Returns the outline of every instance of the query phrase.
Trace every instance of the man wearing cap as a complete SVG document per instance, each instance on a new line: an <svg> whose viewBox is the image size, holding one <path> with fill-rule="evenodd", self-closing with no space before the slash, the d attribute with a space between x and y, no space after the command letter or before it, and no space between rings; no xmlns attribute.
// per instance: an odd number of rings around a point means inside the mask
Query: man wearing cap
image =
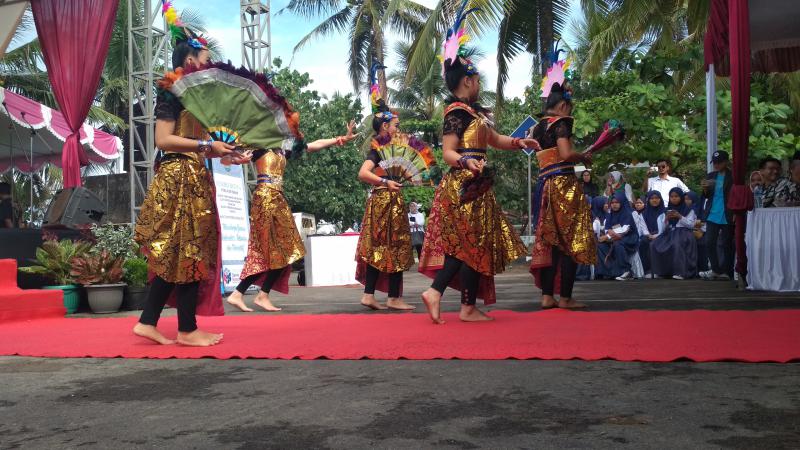
<svg viewBox="0 0 800 450"><path fill-rule="evenodd" d="M699 273L702 278L712 280L730 280L733 274L734 240L733 213L726 207L728 197L732 184L732 177L729 167L729 157L726 151L716 151L712 156L713 172L709 173L706 178L701 184L705 201L704 215L707 226L706 236L711 266L711 271Z"/></svg>

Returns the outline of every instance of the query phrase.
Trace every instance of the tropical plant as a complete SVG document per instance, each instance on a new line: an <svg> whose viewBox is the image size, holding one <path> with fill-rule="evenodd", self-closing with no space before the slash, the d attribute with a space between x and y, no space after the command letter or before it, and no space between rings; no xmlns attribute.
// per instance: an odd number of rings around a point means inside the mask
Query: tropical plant
<svg viewBox="0 0 800 450"><path fill-rule="evenodd" d="M10 170L3 174L0 179L10 184L12 188L12 203L14 210L14 215L18 222L32 226L41 226L47 207L55 194L63 187L63 179L61 169L48 165L30 174L25 174L16 170Z"/></svg>
<svg viewBox="0 0 800 450"><path fill-rule="evenodd" d="M136 256L125 260L123 266L124 276L124 280L129 287L136 288L143 288L146 286L148 279L148 264L146 259L140 256Z"/></svg>
<svg viewBox="0 0 800 450"><path fill-rule="evenodd" d="M77 256L72 259L72 268L69 273L80 285L111 284L116 284L121 281L124 273L122 268L123 260L120 258L115 258L108 250L103 250L98 254L88 254L81 256Z"/></svg>
<svg viewBox="0 0 800 450"><path fill-rule="evenodd" d="M280 13L288 11L308 19L322 16L327 18L299 41L294 50L296 53L315 38L323 37L335 33L347 33L349 37L349 54L348 69L354 90L358 92L367 79L373 59L383 64L386 53L386 31L390 30L406 38L411 38L420 31L425 20L430 13L429 9L411 0L290 0L288 4ZM379 83L382 96L386 99L387 91L385 74L379 73Z"/></svg>
<svg viewBox="0 0 800 450"><path fill-rule="evenodd" d="M74 278L71 272L74 259L85 256L91 248L91 244L86 242L81 241L46 239L43 243L41 247L37 248L36 253L35 264L27 267L19 267L20 272L40 275L52 280L59 285L68 285L74 283Z"/></svg>
<svg viewBox="0 0 800 450"><path fill-rule="evenodd" d="M105 224L101 226L93 223L91 231L96 241L92 251L93 254L98 254L104 251L108 251L113 257L125 260L134 256L138 250L138 246L133 239L133 230L131 225L125 225Z"/></svg>

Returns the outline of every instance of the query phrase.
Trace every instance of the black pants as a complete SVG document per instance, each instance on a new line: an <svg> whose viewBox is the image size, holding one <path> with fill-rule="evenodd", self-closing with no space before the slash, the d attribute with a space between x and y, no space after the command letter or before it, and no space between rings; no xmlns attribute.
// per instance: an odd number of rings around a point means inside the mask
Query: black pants
<svg viewBox="0 0 800 450"><path fill-rule="evenodd" d="M286 267L278 269L274 269L267 272L265 279L261 288L262 292L269 293L272 287L286 268ZM260 277L264 275L264 272L251 275L240 281L236 288L239 293L244 294L250 286L252 286Z"/></svg>
<svg viewBox="0 0 800 450"><path fill-rule="evenodd" d="M711 270L718 274L726 274L733 277L734 255L734 228L733 224L721 225L709 221L706 224L706 246L711 265ZM722 258L719 257L721 252Z"/></svg>
<svg viewBox="0 0 800 450"><path fill-rule="evenodd" d="M423 245L421 244L413 246L417 254L417 258L420 259L421 257L421 253L423 246Z"/></svg>
<svg viewBox="0 0 800 450"><path fill-rule="evenodd" d="M451 280L458 274L461 287L461 303L465 305L475 306L476 302L480 278L480 274L462 261L451 255L446 255L443 267L436 275L431 287L436 290L441 294L443 294Z"/></svg>
<svg viewBox="0 0 800 450"><path fill-rule="evenodd" d="M178 330L181 332L191 332L197 329L196 318L195 317L199 287L199 282L181 284L171 283L166 281L159 277L156 277L151 284L150 289L146 303L141 315L139 322L146 325L156 326L162 311L173 289L177 288L177 298Z"/></svg>
<svg viewBox="0 0 800 450"><path fill-rule="evenodd" d="M403 272L395 272L388 275L389 279L388 298L399 298L403 280ZM380 271L372 265L367 264L365 285L364 292L366 294L374 294L377 281L380 275Z"/></svg>
<svg viewBox="0 0 800 450"><path fill-rule="evenodd" d="M577 270L577 264L570 256L563 254L557 246L552 246L552 265L541 270L541 283L542 294L552 296L554 292L555 279L559 265L561 269L561 277L560 296L564 298L571 298Z"/></svg>

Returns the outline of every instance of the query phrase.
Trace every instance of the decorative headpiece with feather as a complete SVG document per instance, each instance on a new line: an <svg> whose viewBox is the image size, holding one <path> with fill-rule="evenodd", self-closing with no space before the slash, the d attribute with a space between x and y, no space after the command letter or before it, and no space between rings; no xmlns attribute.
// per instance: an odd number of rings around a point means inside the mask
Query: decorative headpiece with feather
<svg viewBox="0 0 800 450"><path fill-rule="evenodd" d="M166 21L172 39L172 43L176 44L180 42L186 42L191 46L197 49L208 50L208 43L205 38L191 30L182 23L176 10L172 4L171 0L164 0L162 6L162 13Z"/></svg>
<svg viewBox="0 0 800 450"><path fill-rule="evenodd" d="M545 76L542 81L541 88L541 98L547 98L550 94L554 84L557 83L564 88L564 99L569 100L572 94L571 89L567 87L571 72L569 68L571 65L571 58L568 57L564 60L559 60L559 55L565 50L557 48L560 42L560 38L554 45L553 49L549 55L551 66L547 71Z"/></svg>
<svg viewBox="0 0 800 450"><path fill-rule="evenodd" d="M387 68L376 60L375 60L371 66L370 75L370 99L372 111L375 117L383 122L390 122L394 117L394 115L386 104L381 94L380 87L378 80L378 71Z"/></svg>
<svg viewBox="0 0 800 450"><path fill-rule="evenodd" d="M443 48L443 54L439 57L443 65L443 75L452 70L463 69L464 75L469 76L478 74L477 68L466 56L466 49L465 45L471 38L462 27L465 19L467 15L480 9L478 8L467 9L470 0L463 0L456 16L454 24L448 29L447 34Z"/></svg>

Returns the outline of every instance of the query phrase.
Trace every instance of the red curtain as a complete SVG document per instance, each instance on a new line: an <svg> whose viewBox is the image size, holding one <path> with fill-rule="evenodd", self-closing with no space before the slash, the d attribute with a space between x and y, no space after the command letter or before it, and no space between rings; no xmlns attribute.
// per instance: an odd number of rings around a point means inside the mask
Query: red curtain
<svg viewBox="0 0 800 450"><path fill-rule="evenodd" d="M31 4L35 23L49 78L55 97L72 133L66 140L62 153L62 165L65 188L81 186L80 167L88 162L80 143L79 130L86 118L96 94L107 53L111 34L114 24L119 0L33 0Z"/></svg>
<svg viewBox="0 0 800 450"><path fill-rule="evenodd" d="M751 60L748 0L728 0L729 13L728 20L730 51L731 83L732 101L732 119L733 187L731 191L731 198L750 194L744 183L747 161L749 137L750 93ZM745 274L747 265L745 246L745 211L736 211L735 226L737 263L736 271L740 274Z"/></svg>

